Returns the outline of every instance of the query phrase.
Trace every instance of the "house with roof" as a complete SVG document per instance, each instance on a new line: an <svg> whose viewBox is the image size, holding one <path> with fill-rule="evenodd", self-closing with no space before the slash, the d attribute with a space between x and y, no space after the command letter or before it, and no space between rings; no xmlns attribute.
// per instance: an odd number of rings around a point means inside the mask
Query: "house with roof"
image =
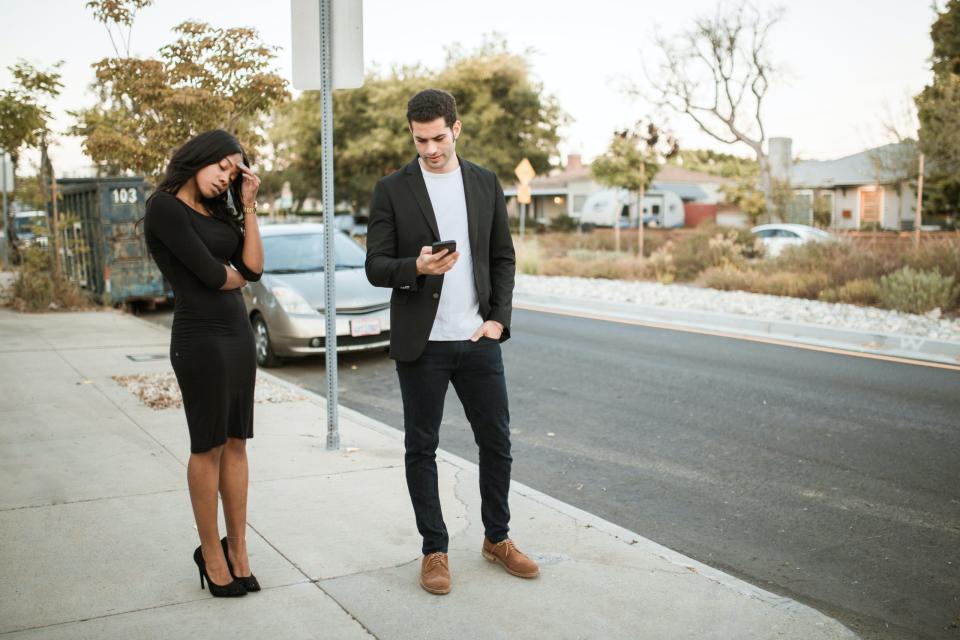
<svg viewBox="0 0 960 640"><path fill-rule="evenodd" d="M853 230L872 227L895 230L911 229L916 218L916 194L912 181L916 176L916 148L913 142L896 143L885 145L833 160L790 160L792 141L788 138L771 138L770 143L771 168L775 178L788 174L793 196L788 213L789 221L812 225L816 208L828 216L832 228Z"/></svg>
<svg viewBox="0 0 960 640"><path fill-rule="evenodd" d="M589 166L582 163L581 154L569 154L565 168L546 175L534 178L531 182L531 202L528 212L529 219L546 224L562 214L579 219L589 196L610 188L595 181ZM687 226L692 226L707 218L715 218L718 204L723 201L721 188L728 180L724 178L690 170L673 164L666 164L661 167L652 182L644 203L645 215L653 213L647 209L657 206L658 197L669 192L677 195L683 204ZM517 185L506 185L504 189L509 215L519 216L519 207L516 200ZM637 216L635 203L624 204L624 218L635 223Z"/></svg>

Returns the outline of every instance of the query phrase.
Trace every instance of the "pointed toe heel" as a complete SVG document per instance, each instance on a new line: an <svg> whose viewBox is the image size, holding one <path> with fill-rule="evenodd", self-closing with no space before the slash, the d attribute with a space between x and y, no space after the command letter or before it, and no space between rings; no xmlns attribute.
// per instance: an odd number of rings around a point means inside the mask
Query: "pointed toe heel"
<svg viewBox="0 0 960 640"><path fill-rule="evenodd" d="M235 579L226 585L219 585L213 582L206 572L204 560L201 547L197 547L194 553L194 559L199 571L201 586L203 590L205 581L212 596L217 597L238 597L246 595L247 591L245 587Z"/></svg>
<svg viewBox="0 0 960 640"><path fill-rule="evenodd" d="M232 577L243 586L249 592L256 592L261 590L261 587L256 577L251 572L251 575L245 577L236 575L228 554L228 542L226 537L222 538L221 543L228 567Z"/></svg>

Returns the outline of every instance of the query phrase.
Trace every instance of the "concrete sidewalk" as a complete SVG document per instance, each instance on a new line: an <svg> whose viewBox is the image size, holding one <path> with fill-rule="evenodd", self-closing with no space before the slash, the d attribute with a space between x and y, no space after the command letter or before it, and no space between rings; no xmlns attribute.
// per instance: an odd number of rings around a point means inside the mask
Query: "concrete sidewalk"
<svg viewBox="0 0 960 640"><path fill-rule="evenodd" d="M251 467L249 538L252 565L265 591L234 600L215 599L200 589L191 554L197 542L185 481L188 436L182 409L152 410L111 378L117 375L169 372L167 330L115 312L26 315L0 309L0 564L0 636L7 638L449 638L795 638L803 640L856 637L841 624L797 602L766 592L515 482L511 493L512 537L542 564L542 577L530 581L513 578L480 556L481 529L476 466L442 451L439 456L441 494L451 538L450 563L455 586L450 596L430 596L417 585L420 543L405 486L401 433L348 410L341 410L342 450L326 452L324 400L300 389L301 400L256 406L256 436L249 444ZM261 381L290 387L272 376L261 373Z"/></svg>

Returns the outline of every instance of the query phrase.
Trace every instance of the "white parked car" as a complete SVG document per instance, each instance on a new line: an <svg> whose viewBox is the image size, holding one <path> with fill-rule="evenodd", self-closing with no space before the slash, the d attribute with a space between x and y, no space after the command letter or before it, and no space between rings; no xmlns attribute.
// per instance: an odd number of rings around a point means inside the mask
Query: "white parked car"
<svg viewBox="0 0 960 640"><path fill-rule="evenodd" d="M760 239L765 248L767 257L777 257L786 247L800 245L810 242L826 242L835 240L834 236L827 232L808 225L785 223L774 223L756 226L751 229L751 234Z"/></svg>

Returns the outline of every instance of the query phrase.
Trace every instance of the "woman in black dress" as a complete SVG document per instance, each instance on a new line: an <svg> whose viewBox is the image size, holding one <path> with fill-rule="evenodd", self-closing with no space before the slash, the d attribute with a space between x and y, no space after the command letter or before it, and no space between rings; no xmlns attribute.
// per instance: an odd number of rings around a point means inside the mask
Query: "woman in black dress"
<svg viewBox="0 0 960 640"><path fill-rule="evenodd" d="M170 357L182 394L191 441L191 454L188 466L188 486L201 544L194 553L203 587L205 577L213 596L239 596L260 588L250 570L245 541L248 474L245 440L253 436L253 413L256 367L254 338L240 289L249 281L259 280L263 266L263 249L256 218L257 177L247 166L246 155L236 138L224 130L212 130L196 136L173 153L164 178L146 204L145 238L153 259L173 288L175 300ZM218 531L218 490L221 497L228 536L221 540Z"/></svg>

